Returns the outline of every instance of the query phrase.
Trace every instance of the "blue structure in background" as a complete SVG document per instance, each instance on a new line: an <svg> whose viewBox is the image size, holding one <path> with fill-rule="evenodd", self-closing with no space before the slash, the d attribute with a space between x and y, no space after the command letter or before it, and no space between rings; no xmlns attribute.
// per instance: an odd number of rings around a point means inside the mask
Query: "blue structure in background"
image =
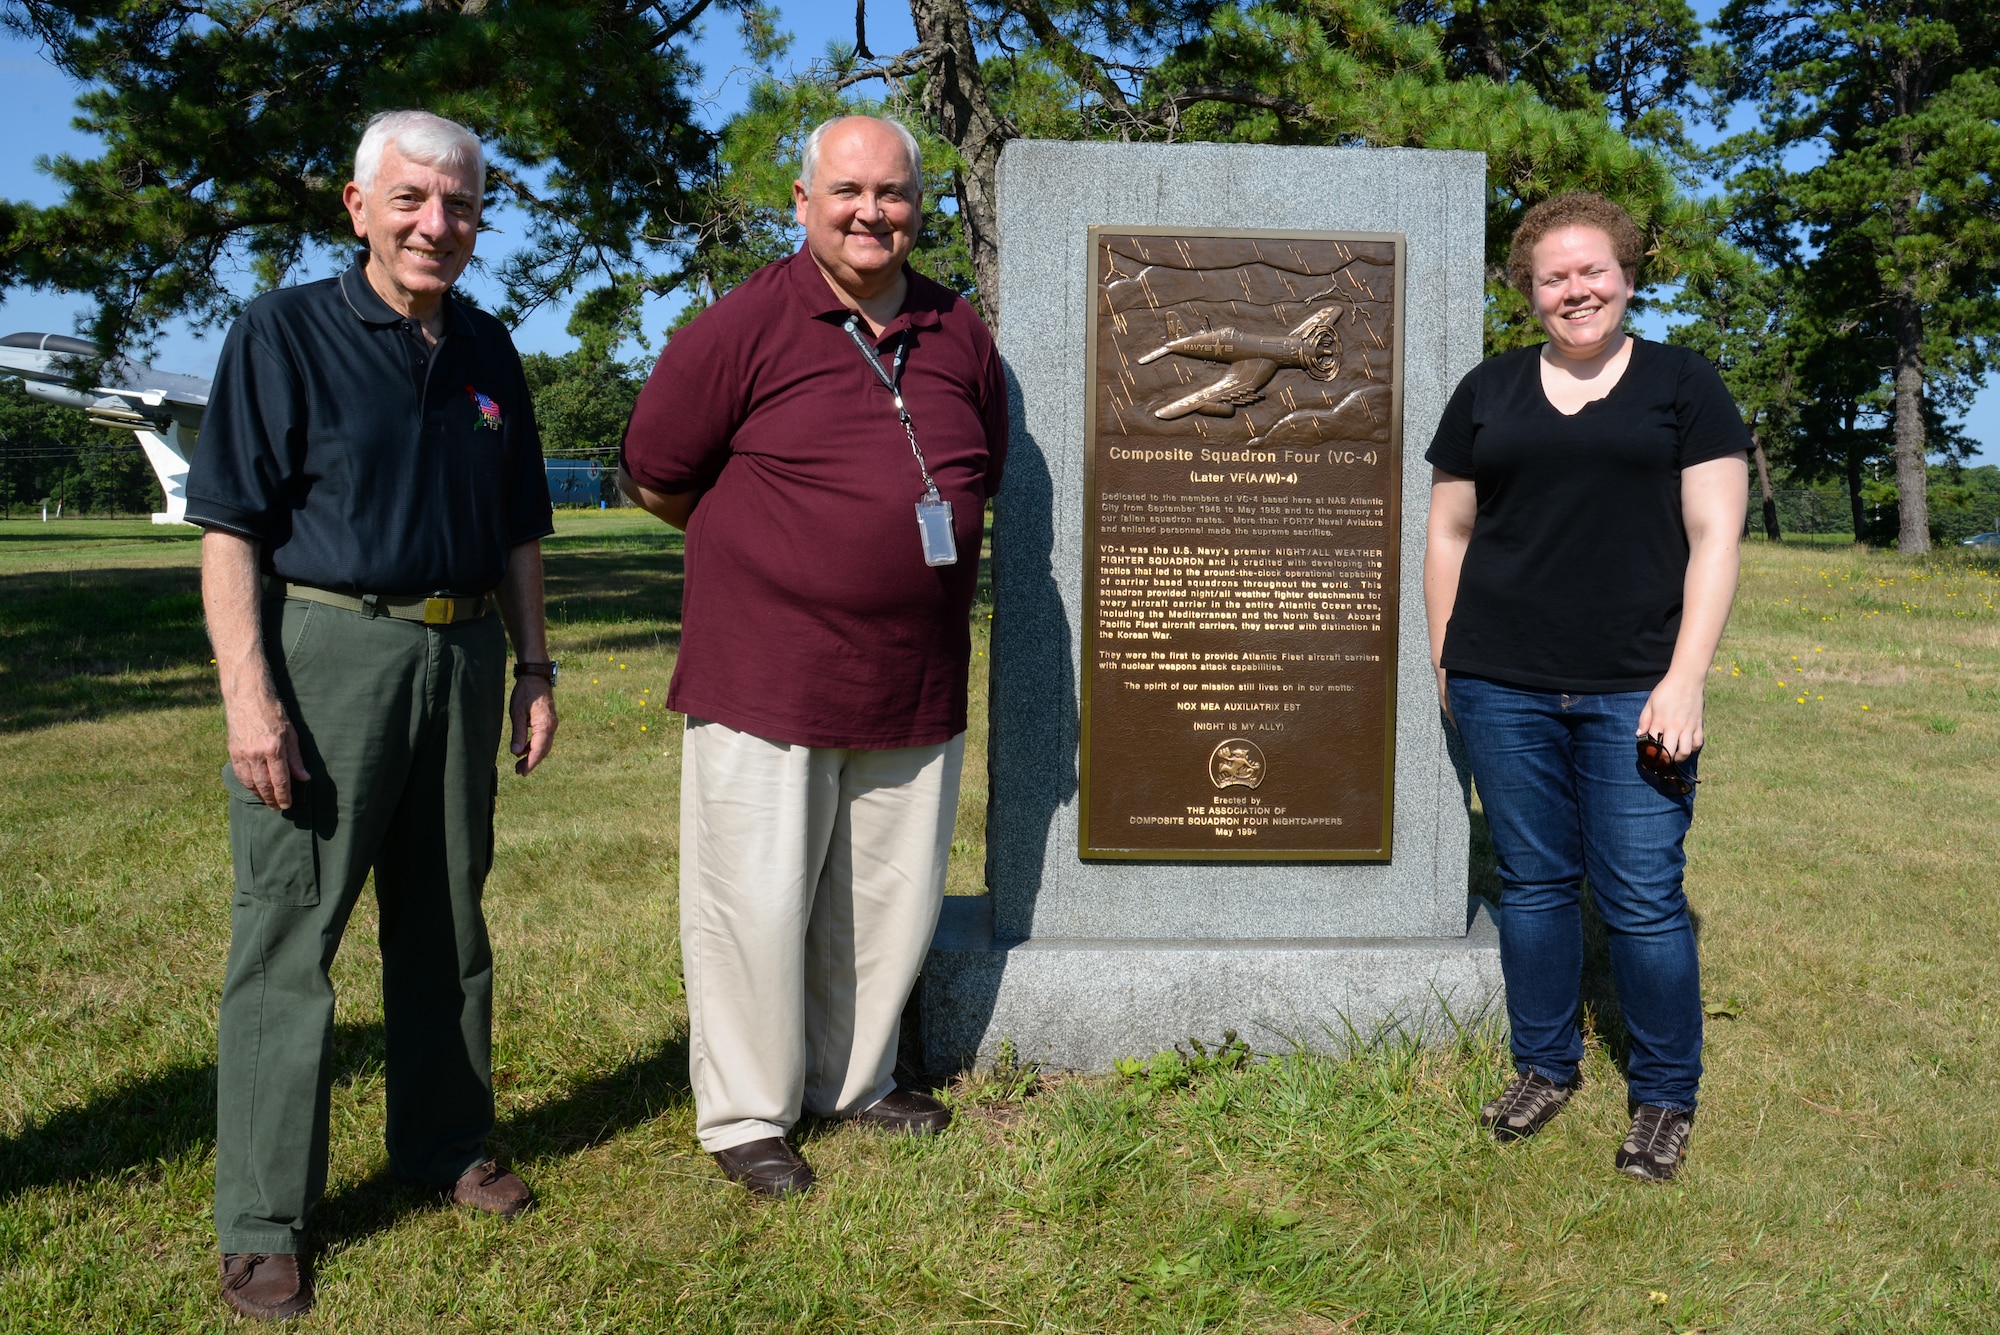
<svg viewBox="0 0 2000 1335"><path fill-rule="evenodd" d="M604 502L603 489L604 466L596 461L568 459L548 459L544 462L551 503L558 505L578 505L601 508Z"/></svg>

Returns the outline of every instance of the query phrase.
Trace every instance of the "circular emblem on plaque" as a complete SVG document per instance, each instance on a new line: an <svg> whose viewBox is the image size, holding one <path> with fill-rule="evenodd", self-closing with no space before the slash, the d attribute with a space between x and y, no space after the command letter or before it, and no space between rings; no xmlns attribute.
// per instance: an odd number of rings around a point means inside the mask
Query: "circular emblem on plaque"
<svg viewBox="0 0 2000 1335"><path fill-rule="evenodd" d="M1265 778L1266 762L1260 748L1248 739L1225 739L1214 748L1208 763L1209 776L1217 790L1235 786L1256 789Z"/></svg>

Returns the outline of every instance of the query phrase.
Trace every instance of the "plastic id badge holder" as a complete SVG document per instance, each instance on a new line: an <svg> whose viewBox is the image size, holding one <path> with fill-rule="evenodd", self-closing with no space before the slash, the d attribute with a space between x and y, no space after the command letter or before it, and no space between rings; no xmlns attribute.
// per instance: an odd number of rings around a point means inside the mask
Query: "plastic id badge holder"
<svg viewBox="0 0 2000 1335"><path fill-rule="evenodd" d="M908 342L907 334L898 344L893 374L882 366L877 353L861 335L857 318L850 314L844 327L868 365L892 396L898 418L905 432L927 492L915 505L923 558L928 567L937 567L956 564L957 555L951 503L941 496L929 471L916 438L913 425L899 388Z"/></svg>
<svg viewBox="0 0 2000 1335"><path fill-rule="evenodd" d="M917 502L915 507L925 564L931 568L954 564L957 560L952 504L933 490Z"/></svg>

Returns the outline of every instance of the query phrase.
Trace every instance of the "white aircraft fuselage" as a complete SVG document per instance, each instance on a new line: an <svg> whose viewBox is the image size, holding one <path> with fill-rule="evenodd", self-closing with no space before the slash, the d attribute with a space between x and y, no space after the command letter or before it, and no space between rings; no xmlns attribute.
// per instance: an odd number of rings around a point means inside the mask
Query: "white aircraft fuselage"
<svg viewBox="0 0 2000 1335"><path fill-rule="evenodd" d="M34 333L0 335L0 376L18 376L30 397L87 413L92 423L133 432L161 483L167 508L151 517L156 524L185 523L185 486L191 454L206 405L210 381L201 377L164 372L123 358L105 365L100 377L105 383L86 389L75 387L75 369L96 354L92 343L71 336Z"/></svg>

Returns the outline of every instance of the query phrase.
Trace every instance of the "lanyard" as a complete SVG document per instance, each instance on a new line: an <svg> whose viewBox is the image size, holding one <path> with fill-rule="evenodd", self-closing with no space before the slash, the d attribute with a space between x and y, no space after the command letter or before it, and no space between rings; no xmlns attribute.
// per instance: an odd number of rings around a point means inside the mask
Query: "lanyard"
<svg viewBox="0 0 2000 1335"><path fill-rule="evenodd" d="M895 409L904 428L929 496L935 497L939 494L917 442L912 423L899 388L909 336L907 331L899 337L892 372L884 368L876 351L860 331L856 317L850 315L843 326L873 371L893 396Z"/></svg>

